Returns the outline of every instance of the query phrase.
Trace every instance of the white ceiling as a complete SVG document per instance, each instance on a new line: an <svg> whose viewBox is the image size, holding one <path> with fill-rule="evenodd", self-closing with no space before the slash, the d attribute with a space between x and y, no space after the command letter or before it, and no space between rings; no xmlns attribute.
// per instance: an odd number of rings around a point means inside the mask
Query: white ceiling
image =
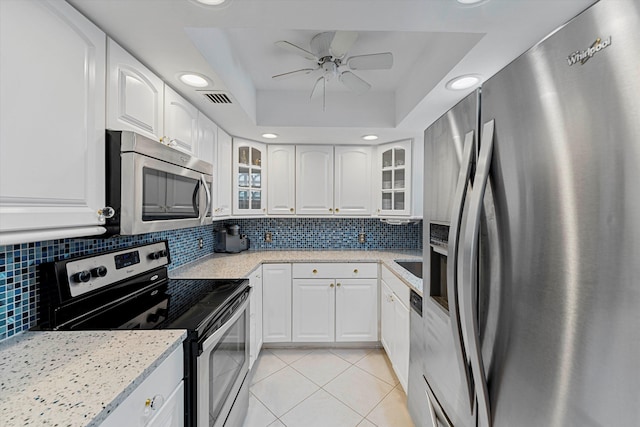
<svg viewBox="0 0 640 427"><path fill-rule="evenodd" d="M68 0L77 8L229 133L258 141L264 131L280 134L277 143L362 143L361 136L370 133L380 134L379 143L411 137L421 139L424 129L472 90L454 92L444 88L445 83L455 76L473 73L487 79L535 43L590 5L594 0L486 0L475 6L464 6L454 0L234 0L225 8L210 8L189 0ZM327 85L326 111L322 111L322 98L308 99L315 79L309 74L273 81L272 75L312 66L312 62L276 47L273 42L285 39L307 50L314 34L336 30L358 31L358 37L348 56L391 51L395 57L392 69L355 71L357 75L372 84L372 90L363 95L347 92L337 80ZM215 83L211 89L229 92L233 105L214 105L205 100L202 94L180 82L176 76L182 71L193 71L209 77Z"/></svg>

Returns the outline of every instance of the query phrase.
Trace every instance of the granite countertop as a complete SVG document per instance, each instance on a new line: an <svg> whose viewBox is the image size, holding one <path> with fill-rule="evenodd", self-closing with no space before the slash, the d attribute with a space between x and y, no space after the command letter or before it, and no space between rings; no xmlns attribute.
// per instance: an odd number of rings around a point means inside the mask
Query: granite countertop
<svg viewBox="0 0 640 427"><path fill-rule="evenodd" d="M394 260L422 260L422 250L376 250L372 251L352 250L293 250L271 251L253 251L249 250L236 254L215 254L209 255L170 271L170 277L175 278L241 278L246 277L262 263L330 262L376 262L381 263L388 268L406 284L422 296L422 279L416 277L397 264Z"/></svg>
<svg viewBox="0 0 640 427"><path fill-rule="evenodd" d="M89 331L79 332L63 331L25 332L0 344L0 423L5 426L97 426L174 350L180 345L186 336L186 330L152 330L148 331Z"/></svg>

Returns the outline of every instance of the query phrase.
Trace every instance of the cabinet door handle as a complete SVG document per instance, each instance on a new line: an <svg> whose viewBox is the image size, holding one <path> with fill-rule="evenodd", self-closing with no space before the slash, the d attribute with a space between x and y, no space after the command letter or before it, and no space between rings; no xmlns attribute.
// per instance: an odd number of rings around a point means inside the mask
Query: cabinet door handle
<svg viewBox="0 0 640 427"><path fill-rule="evenodd" d="M337 283L336 286L339 287L341 286L341 283Z"/></svg>
<svg viewBox="0 0 640 427"><path fill-rule="evenodd" d="M294 212L294 208L290 208L290 212L294 213L292 212Z"/></svg>
<svg viewBox="0 0 640 427"><path fill-rule="evenodd" d="M329 212L333 212L333 209L331 208L329 208Z"/></svg>
<svg viewBox="0 0 640 427"><path fill-rule="evenodd" d="M330 285L330 288L333 288L334 286L334 285L332 282ZM338 285L339 287L339 284Z"/></svg>
<svg viewBox="0 0 640 427"><path fill-rule="evenodd" d="M337 214L339 212L339 208L336 208L335 211Z"/></svg>

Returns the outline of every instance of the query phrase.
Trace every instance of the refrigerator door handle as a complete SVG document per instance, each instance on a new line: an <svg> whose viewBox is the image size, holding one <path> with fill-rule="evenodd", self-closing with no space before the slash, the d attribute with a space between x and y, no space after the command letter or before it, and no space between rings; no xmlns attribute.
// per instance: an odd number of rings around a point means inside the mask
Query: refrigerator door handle
<svg viewBox="0 0 640 427"><path fill-rule="evenodd" d="M469 341L469 353L477 401L478 427L491 427L491 420L489 396L479 336L478 315L476 306L477 296L477 271L478 243L481 209L489 174L493 151L494 133L494 119L484 124L473 189L471 191L469 203L469 209L463 242L461 261L459 265L459 275L463 284L461 295L461 307L465 314L464 319L466 334Z"/></svg>
<svg viewBox="0 0 640 427"><path fill-rule="evenodd" d="M462 330L458 297L458 273L457 269L459 249L460 232L467 189L471 175L473 154L475 150L475 135L473 130L465 134L464 146L461 166L452 203L453 209L448 238L447 284L448 304L449 305L453 339L460 372L460 377L466 384L468 388L468 396L469 412L472 412L474 397L468 365Z"/></svg>

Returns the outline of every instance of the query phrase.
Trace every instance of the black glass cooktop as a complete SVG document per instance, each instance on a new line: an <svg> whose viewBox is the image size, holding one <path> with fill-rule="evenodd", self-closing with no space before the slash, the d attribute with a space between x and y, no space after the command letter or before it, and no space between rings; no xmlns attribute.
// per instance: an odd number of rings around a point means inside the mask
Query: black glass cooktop
<svg viewBox="0 0 640 427"><path fill-rule="evenodd" d="M156 327L161 328L169 328L195 330L202 329L218 317L224 310L229 308L249 287L248 280L244 279L170 279L166 292L169 297L169 308L166 320Z"/></svg>

